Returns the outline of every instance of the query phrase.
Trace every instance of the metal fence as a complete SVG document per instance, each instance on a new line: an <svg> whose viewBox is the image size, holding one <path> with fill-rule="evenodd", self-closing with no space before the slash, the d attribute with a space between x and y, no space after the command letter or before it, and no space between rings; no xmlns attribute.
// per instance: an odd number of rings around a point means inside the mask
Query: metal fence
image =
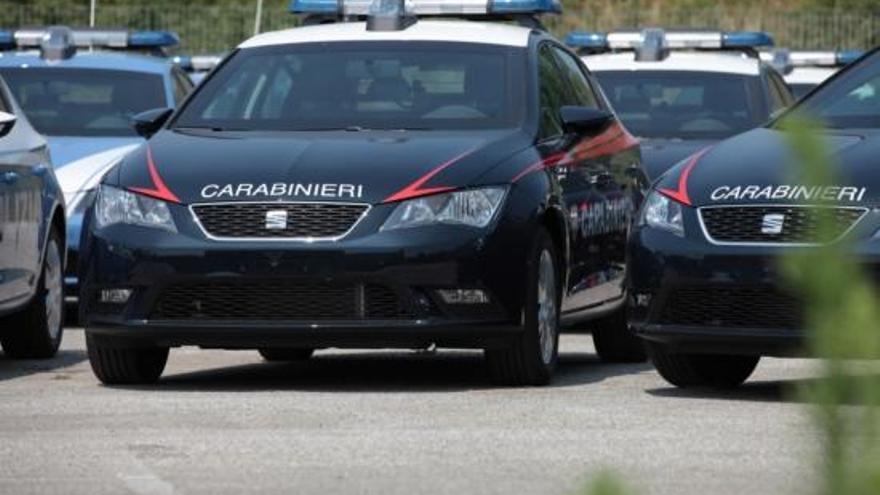
<svg viewBox="0 0 880 495"><path fill-rule="evenodd" d="M549 19L548 27L561 35L573 29L607 30L616 28L653 26L761 30L773 33L779 46L794 48L867 48L880 43L880 10L856 12L839 10L782 11L753 7L721 6L705 9L640 9L638 0L614 2L603 8L568 6L563 16ZM140 1L135 5L118 5L102 6L97 9L97 25L107 27L121 27L133 29L166 29L178 32L182 39L181 53L208 53L225 51L253 34L257 2L234 6L203 6L182 2L157 6ZM73 26L87 26L89 22L89 8L84 1L82 6L34 4L27 5L0 0L0 29L24 26L63 24ZM297 20L287 13L280 1L267 2L261 21L263 31L295 26Z"/></svg>

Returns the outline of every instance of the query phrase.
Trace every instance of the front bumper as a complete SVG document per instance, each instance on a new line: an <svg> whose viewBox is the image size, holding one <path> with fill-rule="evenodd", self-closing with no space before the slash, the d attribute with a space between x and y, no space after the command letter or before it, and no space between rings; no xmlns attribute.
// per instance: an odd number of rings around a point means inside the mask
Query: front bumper
<svg viewBox="0 0 880 495"><path fill-rule="evenodd" d="M377 207L349 235L340 241L306 242L219 241L208 239L196 226L177 217L179 234L118 224L96 232L90 229L81 250L80 310L89 334L114 338L115 343L173 346L188 345L225 348L253 348L277 346L314 347L395 347L414 348L435 344L446 347L491 347L502 344L511 335L522 330L523 286L526 270L526 251L521 240L531 226L527 222L503 221L487 230L442 226L379 233L384 207ZM478 304L447 304L439 290L482 290L490 301ZM131 296L124 304L107 304L98 298L104 289L131 289Z"/></svg>
<svg viewBox="0 0 880 495"><path fill-rule="evenodd" d="M686 224L687 238L681 238L669 233L645 227L636 228L631 235L628 248L629 272L628 276L630 324L641 338L666 346L671 352L785 356L803 353L805 340L805 305L794 288L788 286L781 271L779 257L789 249L811 249L807 247L789 248L770 245L721 245L711 243L698 233L699 226ZM853 255L862 261L869 274L879 274L880 258L871 242L853 243ZM872 213L852 235L857 239L869 238L877 223L876 213Z"/></svg>

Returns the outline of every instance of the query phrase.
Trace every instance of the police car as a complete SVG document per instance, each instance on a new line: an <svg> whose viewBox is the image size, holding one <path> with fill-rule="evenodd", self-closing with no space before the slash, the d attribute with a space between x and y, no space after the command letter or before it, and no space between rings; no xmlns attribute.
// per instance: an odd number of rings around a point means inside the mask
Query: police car
<svg viewBox="0 0 880 495"><path fill-rule="evenodd" d="M783 287L778 271L778 256L787 250L802 249L847 238L854 245L854 254L872 264L878 251L877 233L880 228L880 184L876 170L876 157L880 151L880 51L875 50L854 65L849 66L804 99L794 108L823 121L828 127L826 139L836 167L833 182L811 188L791 181L798 176L795 157L786 138L775 123L731 138L680 163L653 188L629 243L632 324L638 334L649 342L654 365L665 379L676 386L736 387L749 377L762 355L789 355L801 347L804 331L802 302ZM834 228L828 234L816 232L816 218L821 208L833 208Z"/></svg>
<svg viewBox="0 0 880 495"><path fill-rule="evenodd" d="M795 100L780 75L769 65L760 60L757 48L774 44L768 34L750 32L668 31L649 29L642 31L623 31L607 33L572 33L566 39L566 43L582 52L586 64L598 79L621 119L634 134L641 139L645 165L652 179L656 179L671 166L696 151L718 141L765 123L773 114L786 108Z"/></svg>
<svg viewBox="0 0 880 495"><path fill-rule="evenodd" d="M200 84L205 78L215 67L221 63L224 57L223 55L197 55L195 56L177 56L173 57L173 61L182 69L186 72L194 84Z"/></svg>
<svg viewBox="0 0 880 495"><path fill-rule="evenodd" d="M164 32L134 32L111 30L72 30L62 27L44 29L25 29L13 32L0 32L0 72L36 130L48 138L50 152L68 207L67 224L71 258L65 280L68 296L75 297L77 284L76 265L83 212L92 199L100 179L120 158L144 141L129 125L132 115L157 107L173 107L185 97L192 87L192 83L183 71L165 57L163 49L178 44L177 35Z"/></svg>
<svg viewBox="0 0 880 495"><path fill-rule="evenodd" d="M801 98L825 81L842 68L852 63L862 56L864 52L860 51L797 51L791 52L784 50L774 52L762 52L761 57L773 65L784 74L784 78L796 98Z"/></svg>
<svg viewBox="0 0 880 495"><path fill-rule="evenodd" d="M65 228L64 199L51 166L46 140L34 130L4 82L0 77L0 343L6 356L14 358L49 358L55 355L62 340L63 326L63 274L65 259Z"/></svg>
<svg viewBox="0 0 880 495"><path fill-rule="evenodd" d="M557 1L494 0L483 4L423 1L332 2L302 0L293 3L294 12L307 14L306 27L259 35L241 44L177 112L158 110L138 117L138 129L153 137L106 175L89 216L82 265L87 342L93 371L105 383L148 383L159 379L171 347L186 345L259 350L267 360L306 359L317 349L330 347L483 348L493 377L501 383L538 385L549 382L557 362L559 325L591 325L604 358L612 360L644 359L643 347L625 328L623 283L625 237L647 184L637 142L618 121L579 58L541 29L535 15L560 11Z"/></svg>

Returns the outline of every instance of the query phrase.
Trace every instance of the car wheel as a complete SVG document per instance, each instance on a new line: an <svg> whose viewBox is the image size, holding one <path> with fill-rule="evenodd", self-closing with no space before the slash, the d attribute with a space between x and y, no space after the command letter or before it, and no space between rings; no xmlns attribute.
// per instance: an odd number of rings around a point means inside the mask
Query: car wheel
<svg viewBox="0 0 880 495"><path fill-rule="evenodd" d="M511 342L508 347L486 350L485 355L490 374L494 381L505 385L520 386L530 385L535 386L549 383L556 368L558 353L559 325L559 304L560 300L557 250L546 231L541 230L531 251L530 261L527 272L526 289L525 326L524 331Z"/></svg>
<svg viewBox="0 0 880 495"><path fill-rule="evenodd" d="M92 369L95 375L102 383L110 385L127 385L150 384L157 382L165 367L169 353L168 347L133 347L114 345L113 339L100 338L87 334L86 338L87 352Z"/></svg>
<svg viewBox="0 0 880 495"><path fill-rule="evenodd" d="M280 362L303 361L310 359L314 353L314 349L296 348L265 348L258 351L264 360L270 362Z"/></svg>
<svg viewBox="0 0 880 495"><path fill-rule="evenodd" d="M20 359L45 359L53 357L57 352L63 336L63 319L64 313L62 243L57 232L53 229L50 235L44 257L37 293L26 309L3 320L1 326L7 330L0 340L4 351L7 356Z"/></svg>
<svg viewBox="0 0 880 495"><path fill-rule="evenodd" d="M746 381L755 369L760 359L758 356L717 355L703 354L677 354L668 352L662 345L653 344L648 347L650 357L656 369L665 380L671 384L681 388L696 387L711 387L721 389L729 389L737 387Z"/></svg>
<svg viewBox="0 0 880 495"><path fill-rule="evenodd" d="M593 323L593 341L598 356L603 362L614 363L644 363L647 359L644 343L628 327L625 307L612 314Z"/></svg>

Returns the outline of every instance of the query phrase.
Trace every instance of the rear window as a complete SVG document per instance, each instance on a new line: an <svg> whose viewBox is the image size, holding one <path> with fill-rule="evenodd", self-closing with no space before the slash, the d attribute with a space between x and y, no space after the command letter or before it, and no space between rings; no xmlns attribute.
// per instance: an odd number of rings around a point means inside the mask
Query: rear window
<svg viewBox="0 0 880 495"><path fill-rule="evenodd" d="M734 135L762 124L768 117L768 112L762 103L760 78L755 76L693 72L657 71L600 71L594 73L627 128L638 136L648 138L721 139Z"/></svg>
<svg viewBox="0 0 880 495"><path fill-rule="evenodd" d="M235 130L315 130L357 128L378 129L475 129L510 127L519 124L524 110L525 74L521 56L517 57L515 48L486 45L414 42L402 43L371 42L293 45L243 50L238 53L196 93L175 123L176 127Z"/></svg>
<svg viewBox="0 0 880 495"><path fill-rule="evenodd" d="M155 108L167 107L163 78L157 75L132 72L90 69L16 69L0 69L0 73L6 81L29 120L39 133L51 136L79 136L104 137L137 136L131 125L131 118L138 113Z"/></svg>

